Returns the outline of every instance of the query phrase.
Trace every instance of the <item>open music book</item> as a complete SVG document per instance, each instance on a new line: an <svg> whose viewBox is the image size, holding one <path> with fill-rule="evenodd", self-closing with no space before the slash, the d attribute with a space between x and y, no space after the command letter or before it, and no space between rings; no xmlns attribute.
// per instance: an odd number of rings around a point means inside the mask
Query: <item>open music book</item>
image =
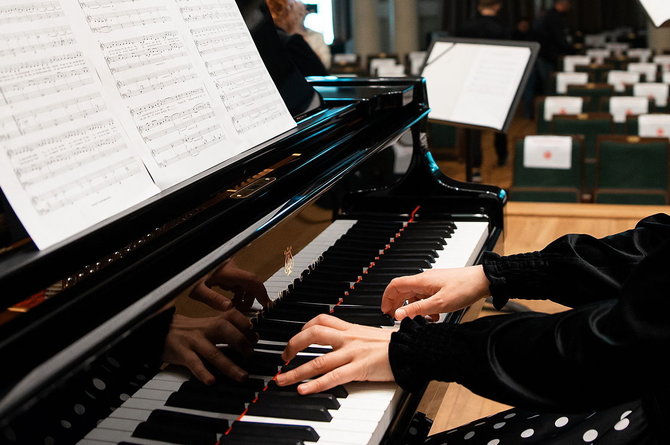
<svg viewBox="0 0 670 445"><path fill-rule="evenodd" d="M670 2L667 0L639 0L640 3L655 27L661 27L670 20Z"/></svg>
<svg viewBox="0 0 670 445"><path fill-rule="evenodd" d="M440 38L432 44L421 74L426 80L429 103L431 110L428 118L453 124L507 131L539 50L538 43L450 38Z"/></svg>
<svg viewBox="0 0 670 445"><path fill-rule="evenodd" d="M0 0L0 187L38 248L44 249L137 204L163 190L223 162L256 145L296 126L267 70L234 0L39 0L21 2Z"/></svg>

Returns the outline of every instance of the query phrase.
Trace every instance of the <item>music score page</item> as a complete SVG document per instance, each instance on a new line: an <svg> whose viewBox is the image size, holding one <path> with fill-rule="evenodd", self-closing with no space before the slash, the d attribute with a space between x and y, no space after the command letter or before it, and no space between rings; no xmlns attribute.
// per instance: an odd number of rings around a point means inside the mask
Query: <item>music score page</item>
<svg viewBox="0 0 670 445"><path fill-rule="evenodd" d="M21 2L14 0L0 0L0 186L39 249L44 249L137 204L163 190L227 160L256 145L296 126L287 110L259 55L234 0L198 0L60 0Z"/></svg>
<svg viewBox="0 0 670 445"><path fill-rule="evenodd" d="M504 126L531 56L531 50L525 47L444 42L435 42L422 73L426 80L429 102L431 109L430 118L445 121L502 130Z"/></svg>

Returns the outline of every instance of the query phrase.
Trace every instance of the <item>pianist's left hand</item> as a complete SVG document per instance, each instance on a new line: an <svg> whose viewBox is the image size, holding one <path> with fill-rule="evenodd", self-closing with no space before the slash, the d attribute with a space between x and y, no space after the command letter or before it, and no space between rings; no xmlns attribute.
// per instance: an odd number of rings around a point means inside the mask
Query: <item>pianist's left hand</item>
<svg viewBox="0 0 670 445"><path fill-rule="evenodd" d="M288 385L323 374L322 376L298 386L298 393L309 394L323 391L333 387L353 381L394 381L388 355L390 338L393 331L349 323L326 314L318 316L305 324L302 330L289 341L281 357L288 362L300 351L312 344L332 345L333 352L320 356L297 368L277 376L277 383L281 386Z"/></svg>
<svg viewBox="0 0 670 445"><path fill-rule="evenodd" d="M252 324L246 316L233 308L213 317L193 318L177 314L174 315L166 340L163 355L163 361L170 363L187 367L199 380L206 384L214 384L215 378L205 365L203 360L225 375L239 381L247 379L247 373L236 365L217 348L215 344L228 344L237 351L245 355L250 355L252 351L252 344L257 338L252 329Z"/></svg>

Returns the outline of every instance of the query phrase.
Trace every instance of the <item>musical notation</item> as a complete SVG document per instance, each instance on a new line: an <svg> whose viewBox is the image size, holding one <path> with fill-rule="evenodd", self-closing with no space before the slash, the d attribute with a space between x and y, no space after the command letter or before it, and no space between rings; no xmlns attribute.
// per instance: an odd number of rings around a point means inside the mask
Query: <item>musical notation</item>
<svg viewBox="0 0 670 445"><path fill-rule="evenodd" d="M0 185L39 248L49 246L156 193L161 188L172 186L296 125L293 121L266 69L234 0L67 0L0 1Z"/></svg>
<svg viewBox="0 0 670 445"><path fill-rule="evenodd" d="M41 248L47 247L154 194L158 191L137 155L133 152L121 125L111 113L98 76L61 7L59 1L34 1L8 6L5 1L0 8L0 129L0 185L32 239Z"/></svg>
<svg viewBox="0 0 670 445"><path fill-rule="evenodd" d="M40 20L63 17L64 14L58 1L43 1L41 2L18 2L12 5L0 6L0 25L9 25L24 22L32 22Z"/></svg>
<svg viewBox="0 0 670 445"><path fill-rule="evenodd" d="M268 139L272 135L290 128L294 123L284 106L247 29L233 0L176 0L199 54L215 84L220 97L230 117L237 134L246 137L252 144ZM278 100L282 103L281 107L271 106ZM258 130L250 133L251 128Z"/></svg>

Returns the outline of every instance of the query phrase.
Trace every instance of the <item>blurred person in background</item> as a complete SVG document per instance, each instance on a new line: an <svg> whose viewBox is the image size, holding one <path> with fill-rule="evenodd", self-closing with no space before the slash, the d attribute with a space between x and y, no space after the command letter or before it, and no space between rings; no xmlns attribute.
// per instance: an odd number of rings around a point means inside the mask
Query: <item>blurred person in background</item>
<svg viewBox="0 0 670 445"><path fill-rule="evenodd" d="M319 57L305 40L302 34L304 28L303 23L306 12L305 4L300 1L294 0L265 0L269 9L276 27L278 36L288 51L293 61L304 76L323 76L328 75L328 71Z"/></svg>

